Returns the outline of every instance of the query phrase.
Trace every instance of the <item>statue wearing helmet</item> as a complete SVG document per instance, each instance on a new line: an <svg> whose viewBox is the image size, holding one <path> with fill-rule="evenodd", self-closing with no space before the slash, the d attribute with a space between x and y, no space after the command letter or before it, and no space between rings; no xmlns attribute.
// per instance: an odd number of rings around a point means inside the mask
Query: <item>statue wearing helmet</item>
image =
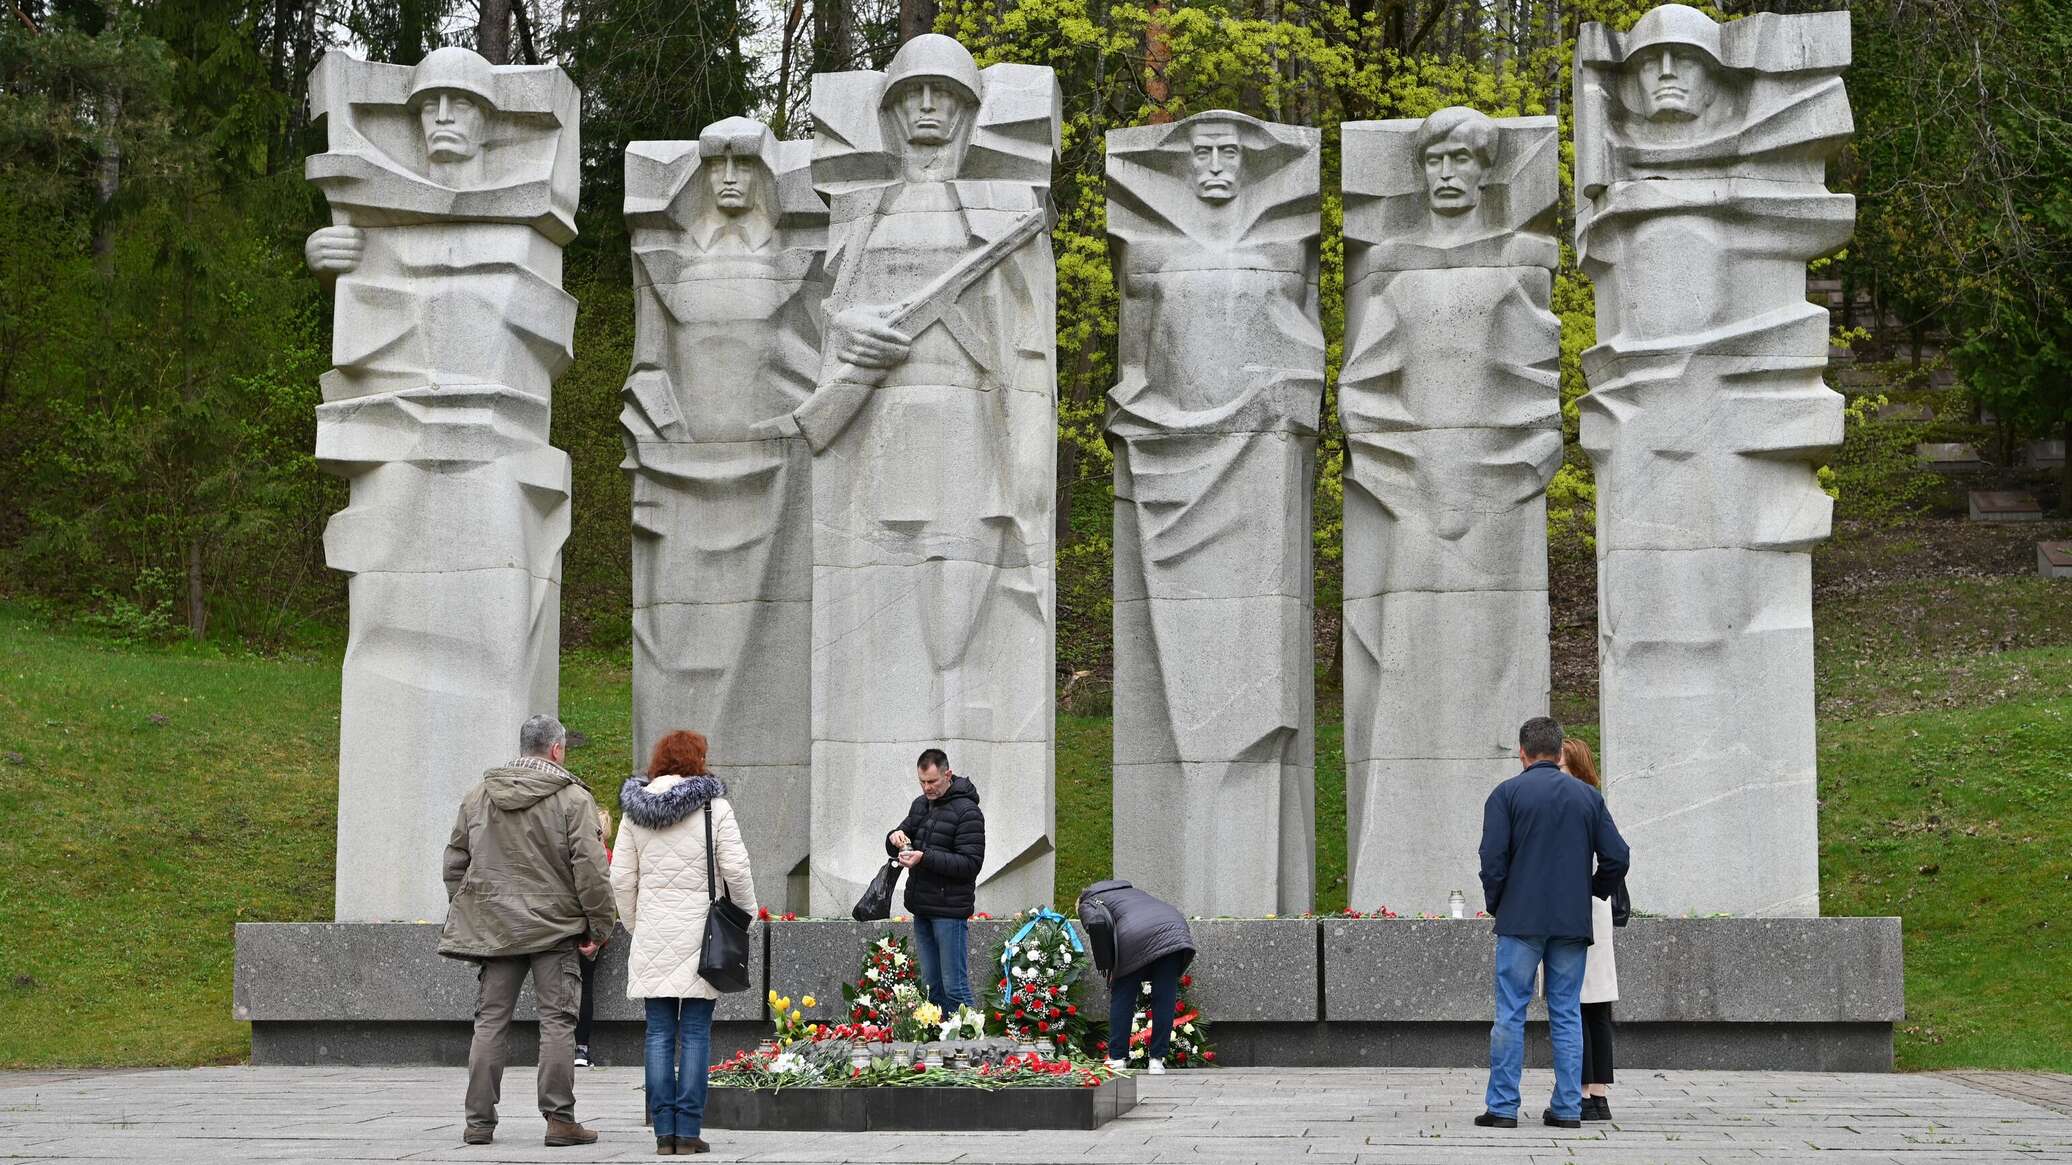
<svg viewBox="0 0 2072 1165"><path fill-rule="evenodd" d="M1055 517L1054 273L1049 244L1049 175L1058 136L1058 91L1052 70L1011 64L980 70L958 42L927 34L905 44L885 71L816 76L814 183L831 197L827 331L815 394L781 423L814 449L814 693L812 910L846 912L885 859L878 807L911 797L912 758L923 748L945 748L962 770L986 779L988 859L977 889L980 909L1016 909L1050 900L1052 858L1052 534Z"/></svg>
<svg viewBox="0 0 2072 1165"><path fill-rule="evenodd" d="M561 247L574 236L578 95L554 67L494 67L469 49L442 48L410 68L327 54L311 77L311 110L326 126L328 149L307 159L306 175L326 193L334 222L308 238L308 265L335 287L332 369L323 376L315 449L320 467L349 479L350 501L324 532L328 565L350 575L350 635L342 671L337 917L341 922L440 917L447 895L435 862L454 803L478 773L507 759L517 725L557 706L559 553L568 528L569 459L547 443L552 382L570 361L575 302L561 288Z"/></svg>

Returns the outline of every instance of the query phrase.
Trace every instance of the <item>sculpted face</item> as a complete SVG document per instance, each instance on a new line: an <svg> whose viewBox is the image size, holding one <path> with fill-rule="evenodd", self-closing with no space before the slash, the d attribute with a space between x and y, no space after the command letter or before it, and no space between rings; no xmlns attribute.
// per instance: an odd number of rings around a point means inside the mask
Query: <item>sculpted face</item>
<svg viewBox="0 0 2072 1165"><path fill-rule="evenodd" d="M1456 131L1441 141L1430 144L1423 152L1423 162L1427 185L1429 205L1434 212L1448 216L1459 215L1472 210L1478 205L1481 185L1486 168L1478 152L1463 133Z"/></svg>
<svg viewBox="0 0 2072 1165"><path fill-rule="evenodd" d="M708 160L706 166L716 203L722 213L731 216L739 215L750 209L756 202L762 166L756 159L739 157L731 148L721 158Z"/></svg>
<svg viewBox="0 0 2072 1165"><path fill-rule="evenodd" d="M1194 126L1191 132L1192 166L1198 195L1202 200L1213 203L1227 202L1235 197L1243 159L1243 148L1236 126L1226 123L1210 123Z"/></svg>
<svg viewBox="0 0 2072 1165"><path fill-rule="evenodd" d="M1643 115L1650 121L1661 122L1689 121L1702 115L1717 93L1714 66L1705 53L1691 46L1670 44L1652 46L1633 56L1628 64L1639 82Z"/></svg>
<svg viewBox="0 0 2072 1165"><path fill-rule="evenodd" d="M955 139L969 113L968 102L958 90L934 80L922 79L903 86L894 98L895 108L908 143L913 145L936 146L947 144Z"/></svg>
<svg viewBox="0 0 2072 1165"><path fill-rule="evenodd" d="M438 90L424 96L419 107L419 114L430 160L437 162L462 162L473 158L479 153L485 114L477 99L464 92L456 90Z"/></svg>

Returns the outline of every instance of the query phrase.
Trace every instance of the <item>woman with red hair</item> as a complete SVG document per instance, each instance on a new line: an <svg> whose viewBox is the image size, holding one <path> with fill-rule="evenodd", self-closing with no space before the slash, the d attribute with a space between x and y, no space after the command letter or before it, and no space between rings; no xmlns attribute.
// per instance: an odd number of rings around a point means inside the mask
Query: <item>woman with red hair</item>
<svg viewBox="0 0 2072 1165"><path fill-rule="evenodd" d="M1614 953L1614 924L1611 900L1592 898L1593 941L1588 950L1581 994L1583 1053L1581 1078L1583 1089L1581 1116L1583 1121L1607 1121L1611 1119L1607 1087L1613 1080L1613 1053L1615 1026L1612 1004L1619 998ZM1584 741L1572 737L1563 740L1561 770L1602 791L1592 750Z"/></svg>
<svg viewBox="0 0 2072 1165"><path fill-rule="evenodd" d="M622 825L612 853L612 880L620 921L634 937L628 959L628 997L646 1000L646 1096L660 1155L686 1155L710 1151L701 1136L714 1002L722 992L697 975L710 900L721 889L752 916L758 909L740 827L720 781L706 767L707 740L702 734L681 730L668 733L656 743L646 774L629 778L621 792ZM724 887L714 887L708 877L708 827L716 876Z"/></svg>

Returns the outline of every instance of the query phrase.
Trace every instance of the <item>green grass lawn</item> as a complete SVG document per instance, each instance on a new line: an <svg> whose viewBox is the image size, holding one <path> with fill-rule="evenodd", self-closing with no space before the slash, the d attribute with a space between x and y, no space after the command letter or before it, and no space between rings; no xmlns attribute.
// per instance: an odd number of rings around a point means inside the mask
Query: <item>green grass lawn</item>
<svg viewBox="0 0 2072 1165"><path fill-rule="evenodd" d="M338 675L335 655L286 658L116 646L0 603L0 935L0 1066L187 1064L236 1061L248 1053L248 1029L231 1018L232 927L239 920L318 920L331 916ZM1821 612L1822 868L1825 912L1905 916L1908 1016L1898 1039L1901 1066L2072 1069L2072 858L2072 588L2028 577L1907 584L1831 603ZM1108 803L1109 720L1059 714L1058 885L1075 888L1108 872L1112 837ZM628 766L628 668L622 659L575 655L564 661L563 715L590 740L569 762L610 802ZM1336 722L1318 726L1319 909L1345 906L1343 752Z"/></svg>

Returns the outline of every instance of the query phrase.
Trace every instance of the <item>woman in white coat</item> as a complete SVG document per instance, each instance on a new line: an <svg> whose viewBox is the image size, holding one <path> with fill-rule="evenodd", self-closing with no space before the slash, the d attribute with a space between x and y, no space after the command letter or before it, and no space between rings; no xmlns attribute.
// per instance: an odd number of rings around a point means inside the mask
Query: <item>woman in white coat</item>
<svg viewBox="0 0 2072 1165"><path fill-rule="evenodd" d="M700 1134L710 1058L710 1027L718 990L697 975L712 890L708 876L707 825L709 817L717 876L726 895L753 916L757 911L749 860L737 820L720 781L706 770L707 739L699 733L675 730L657 741L646 776L632 777L621 790L622 825L612 852L612 882L620 920L633 937L628 959L628 997L646 1000L646 1095L660 1155L688 1155L710 1151Z"/></svg>
<svg viewBox="0 0 2072 1165"><path fill-rule="evenodd" d="M1607 1087L1613 1080L1615 1022L1612 1005L1618 996L1611 900L1593 897L1593 941L1588 951L1581 993L1583 1041L1582 1083L1584 1093L1581 1114L1583 1121L1609 1121L1611 1117ZM1569 774L1601 790L1593 754L1585 742L1572 738L1564 739L1561 768Z"/></svg>

